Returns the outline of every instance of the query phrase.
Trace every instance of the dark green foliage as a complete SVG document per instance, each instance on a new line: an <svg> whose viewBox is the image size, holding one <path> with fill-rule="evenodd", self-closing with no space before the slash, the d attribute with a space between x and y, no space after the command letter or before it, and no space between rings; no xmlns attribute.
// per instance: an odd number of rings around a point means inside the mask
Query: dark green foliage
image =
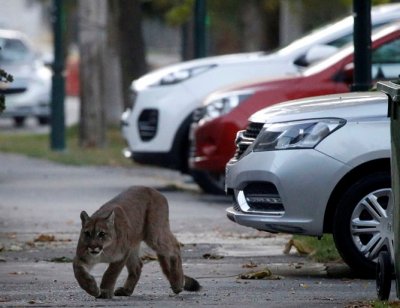
<svg viewBox="0 0 400 308"><path fill-rule="evenodd" d="M12 75L8 74L8 73L1 69L0 70L0 90L8 83L13 81L13 79ZM5 108L5 99L4 95L0 93L0 114Z"/></svg>

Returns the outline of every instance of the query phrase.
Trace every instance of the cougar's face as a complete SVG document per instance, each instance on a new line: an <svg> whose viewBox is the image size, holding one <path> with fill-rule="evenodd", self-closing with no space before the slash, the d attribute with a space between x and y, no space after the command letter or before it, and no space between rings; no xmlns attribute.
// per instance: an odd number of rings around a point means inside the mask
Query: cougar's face
<svg viewBox="0 0 400 308"><path fill-rule="evenodd" d="M96 223L89 223L82 229L82 238L86 245L88 250L88 253L93 256L97 256L101 254L104 248L110 244L112 240L112 233L108 230L107 226L105 226L98 222Z"/></svg>
<svg viewBox="0 0 400 308"><path fill-rule="evenodd" d="M92 218L84 211L82 211L80 216L82 221L81 240L87 248L89 254L93 256L98 256L102 253L104 248L105 248L111 244L115 236L114 221L114 211L111 211L106 217L102 217Z"/></svg>

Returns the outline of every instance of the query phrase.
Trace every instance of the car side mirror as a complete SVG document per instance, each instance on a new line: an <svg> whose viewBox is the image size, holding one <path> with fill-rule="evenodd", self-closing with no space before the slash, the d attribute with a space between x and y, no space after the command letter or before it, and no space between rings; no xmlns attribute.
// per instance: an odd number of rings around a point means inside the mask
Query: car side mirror
<svg viewBox="0 0 400 308"><path fill-rule="evenodd" d="M348 84L352 84L353 82L354 67L354 63L351 62L351 63L346 64L336 75L334 78L334 80L338 82L342 82Z"/></svg>
<svg viewBox="0 0 400 308"><path fill-rule="evenodd" d="M309 64L311 64L318 61L326 58L332 55L337 52L338 48L333 46L325 45L315 45L309 49L305 55L305 61Z"/></svg>

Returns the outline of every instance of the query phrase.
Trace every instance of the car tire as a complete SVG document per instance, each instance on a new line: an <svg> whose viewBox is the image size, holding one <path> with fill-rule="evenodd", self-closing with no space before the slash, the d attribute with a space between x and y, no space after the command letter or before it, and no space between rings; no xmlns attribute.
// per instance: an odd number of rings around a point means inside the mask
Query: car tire
<svg viewBox="0 0 400 308"><path fill-rule="evenodd" d="M25 123L25 117L21 116L17 116L13 118L14 122L14 125L17 127L23 127Z"/></svg>
<svg viewBox="0 0 400 308"><path fill-rule="evenodd" d="M338 251L343 259L350 267L353 271L359 275L372 278L375 274L377 259L381 251L389 250L388 230L384 230L378 226L386 226L392 219L391 213L392 207L390 200L391 188L390 174L385 172L377 172L365 176L352 185L344 194L339 202L334 216L333 227L333 235L335 244ZM390 216L390 221L386 216Z"/></svg>
<svg viewBox="0 0 400 308"><path fill-rule="evenodd" d="M206 193L216 195L221 195L225 194L224 187L225 179L225 175L222 173L214 173L202 171L195 170L191 170L190 173L192 177L199 187Z"/></svg>
<svg viewBox="0 0 400 308"><path fill-rule="evenodd" d="M46 116L42 116L37 118L39 125L48 125L50 122L50 118Z"/></svg>
<svg viewBox="0 0 400 308"><path fill-rule="evenodd" d="M390 294L393 270L390 253L386 251L382 251L379 255L377 263L376 274L376 287L378 299L381 301L388 301Z"/></svg>

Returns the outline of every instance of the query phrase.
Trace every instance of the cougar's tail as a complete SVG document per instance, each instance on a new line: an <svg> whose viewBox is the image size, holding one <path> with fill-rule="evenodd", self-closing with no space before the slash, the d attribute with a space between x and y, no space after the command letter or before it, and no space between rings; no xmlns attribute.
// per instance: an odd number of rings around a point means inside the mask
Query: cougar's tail
<svg viewBox="0 0 400 308"><path fill-rule="evenodd" d="M186 276L184 276L185 280L184 286L184 290L189 291L199 291L201 288L201 286L198 281L193 278Z"/></svg>

